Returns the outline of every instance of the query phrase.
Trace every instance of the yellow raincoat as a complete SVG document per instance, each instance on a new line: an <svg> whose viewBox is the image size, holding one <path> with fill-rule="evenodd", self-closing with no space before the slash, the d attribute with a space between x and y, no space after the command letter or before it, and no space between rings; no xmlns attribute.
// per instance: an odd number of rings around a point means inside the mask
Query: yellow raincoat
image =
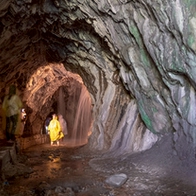
<svg viewBox="0 0 196 196"><path fill-rule="evenodd" d="M57 141L62 138L64 137L63 133L62 133L59 121L56 119L52 119L50 122L49 126L48 127L50 138L51 142Z"/></svg>

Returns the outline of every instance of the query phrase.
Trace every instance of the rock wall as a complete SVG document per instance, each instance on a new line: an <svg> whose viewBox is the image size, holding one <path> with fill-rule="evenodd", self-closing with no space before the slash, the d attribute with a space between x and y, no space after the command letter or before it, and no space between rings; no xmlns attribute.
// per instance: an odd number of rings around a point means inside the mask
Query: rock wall
<svg viewBox="0 0 196 196"><path fill-rule="evenodd" d="M172 133L174 149L179 156L184 156L187 150L182 146L188 146L189 152L194 154L196 129L195 122L195 87L196 82L195 55L196 46L195 39L195 9L196 3L192 0L169 0L165 1L139 0L135 1L123 0L119 1L115 0L81 1L77 0L67 1L59 0L31 1L19 0L15 1L0 1L0 24L1 28L0 49L1 70L0 72L2 87L16 80L21 91L26 91L26 86L28 79L38 68L50 63L63 63L66 69L80 75L92 98L94 119L93 130L89 143L91 147L100 150L109 149L118 154L129 153L148 149L165 134ZM30 118L38 118L36 113ZM36 107L30 106L34 113ZM39 102L44 107L44 101ZM32 92L36 93L36 89L32 89ZM54 91L49 91L51 96ZM37 94L38 98L42 95Z"/></svg>

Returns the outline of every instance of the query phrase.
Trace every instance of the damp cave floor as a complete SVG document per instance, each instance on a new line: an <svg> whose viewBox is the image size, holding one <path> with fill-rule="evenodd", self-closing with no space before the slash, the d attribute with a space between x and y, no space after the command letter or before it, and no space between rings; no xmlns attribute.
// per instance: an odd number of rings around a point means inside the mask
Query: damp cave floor
<svg viewBox="0 0 196 196"><path fill-rule="evenodd" d="M98 152L96 153L89 150L87 146L72 148L68 148L64 145L56 146L50 146L50 144L43 144L31 147L18 153L16 163L11 163L5 168L1 182L1 186L0 195L3 196L28 196L57 196L125 196L192 196L196 195L196 185L194 179L186 180L186 176L188 178L186 171L179 175L180 171L176 170L178 174L172 172L172 168L163 168L157 164L152 164L150 160L144 164L142 157L151 159L149 153L141 156L133 156L110 158ZM119 187L115 187L106 183L106 178L114 174L119 174L121 173L126 174L128 178L126 182ZM166 163L172 161L168 157Z"/></svg>

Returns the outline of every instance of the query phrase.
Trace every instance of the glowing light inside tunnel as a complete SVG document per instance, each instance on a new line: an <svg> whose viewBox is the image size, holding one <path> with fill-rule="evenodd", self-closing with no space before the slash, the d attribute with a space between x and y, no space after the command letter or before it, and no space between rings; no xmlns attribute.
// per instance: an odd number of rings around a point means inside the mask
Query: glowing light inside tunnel
<svg viewBox="0 0 196 196"><path fill-rule="evenodd" d="M63 119L66 123L67 133L61 143L66 146L71 147L80 146L86 144L90 135L92 131L92 124L93 120L92 115L92 109L91 98L89 93L86 87L83 83L82 78L77 74L72 73L66 70L63 64L48 64L43 66L36 70L30 79L26 86L26 89L24 93L24 98L27 106L33 110L29 117L30 122L32 122L33 130L33 134L36 134L36 130L42 133L43 125L47 115L54 111L58 116L62 115ZM42 103L39 108L37 103ZM39 120L42 119L42 122Z"/></svg>

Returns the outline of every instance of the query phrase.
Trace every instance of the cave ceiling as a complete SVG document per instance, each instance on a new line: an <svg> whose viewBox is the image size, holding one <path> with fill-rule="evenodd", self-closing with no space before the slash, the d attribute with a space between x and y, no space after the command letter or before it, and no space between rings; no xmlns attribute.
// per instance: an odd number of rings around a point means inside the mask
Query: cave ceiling
<svg viewBox="0 0 196 196"><path fill-rule="evenodd" d="M69 71L79 74L91 95L93 104L93 112L95 119L93 126L94 132L92 136L92 145L98 149L119 147L123 150L141 150L147 147L142 141L147 137L153 138L151 144L166 133L176 133L175 142L183 140L181 135L188 135L186 141L193 141L191 145L194 148L195 142L194 134L196 130L196 115L193 110L196 102L195 96L196 80L196 58L195 54L196 48L195 36L196 22L195 9L196 3L192 1L180 0L163 1L143 0L116 0L112 1L106 0L91 1L87 0L11 0L1 0L0 5L0 66L1 88L15 81L21 91L25 91L27 83L31 77L40 67L62 65ZM136 145L123 146L122 141L119 144L119 138L125 143L139 141ZM132 139L134 131L141 134L136 138Z"/></svg>

